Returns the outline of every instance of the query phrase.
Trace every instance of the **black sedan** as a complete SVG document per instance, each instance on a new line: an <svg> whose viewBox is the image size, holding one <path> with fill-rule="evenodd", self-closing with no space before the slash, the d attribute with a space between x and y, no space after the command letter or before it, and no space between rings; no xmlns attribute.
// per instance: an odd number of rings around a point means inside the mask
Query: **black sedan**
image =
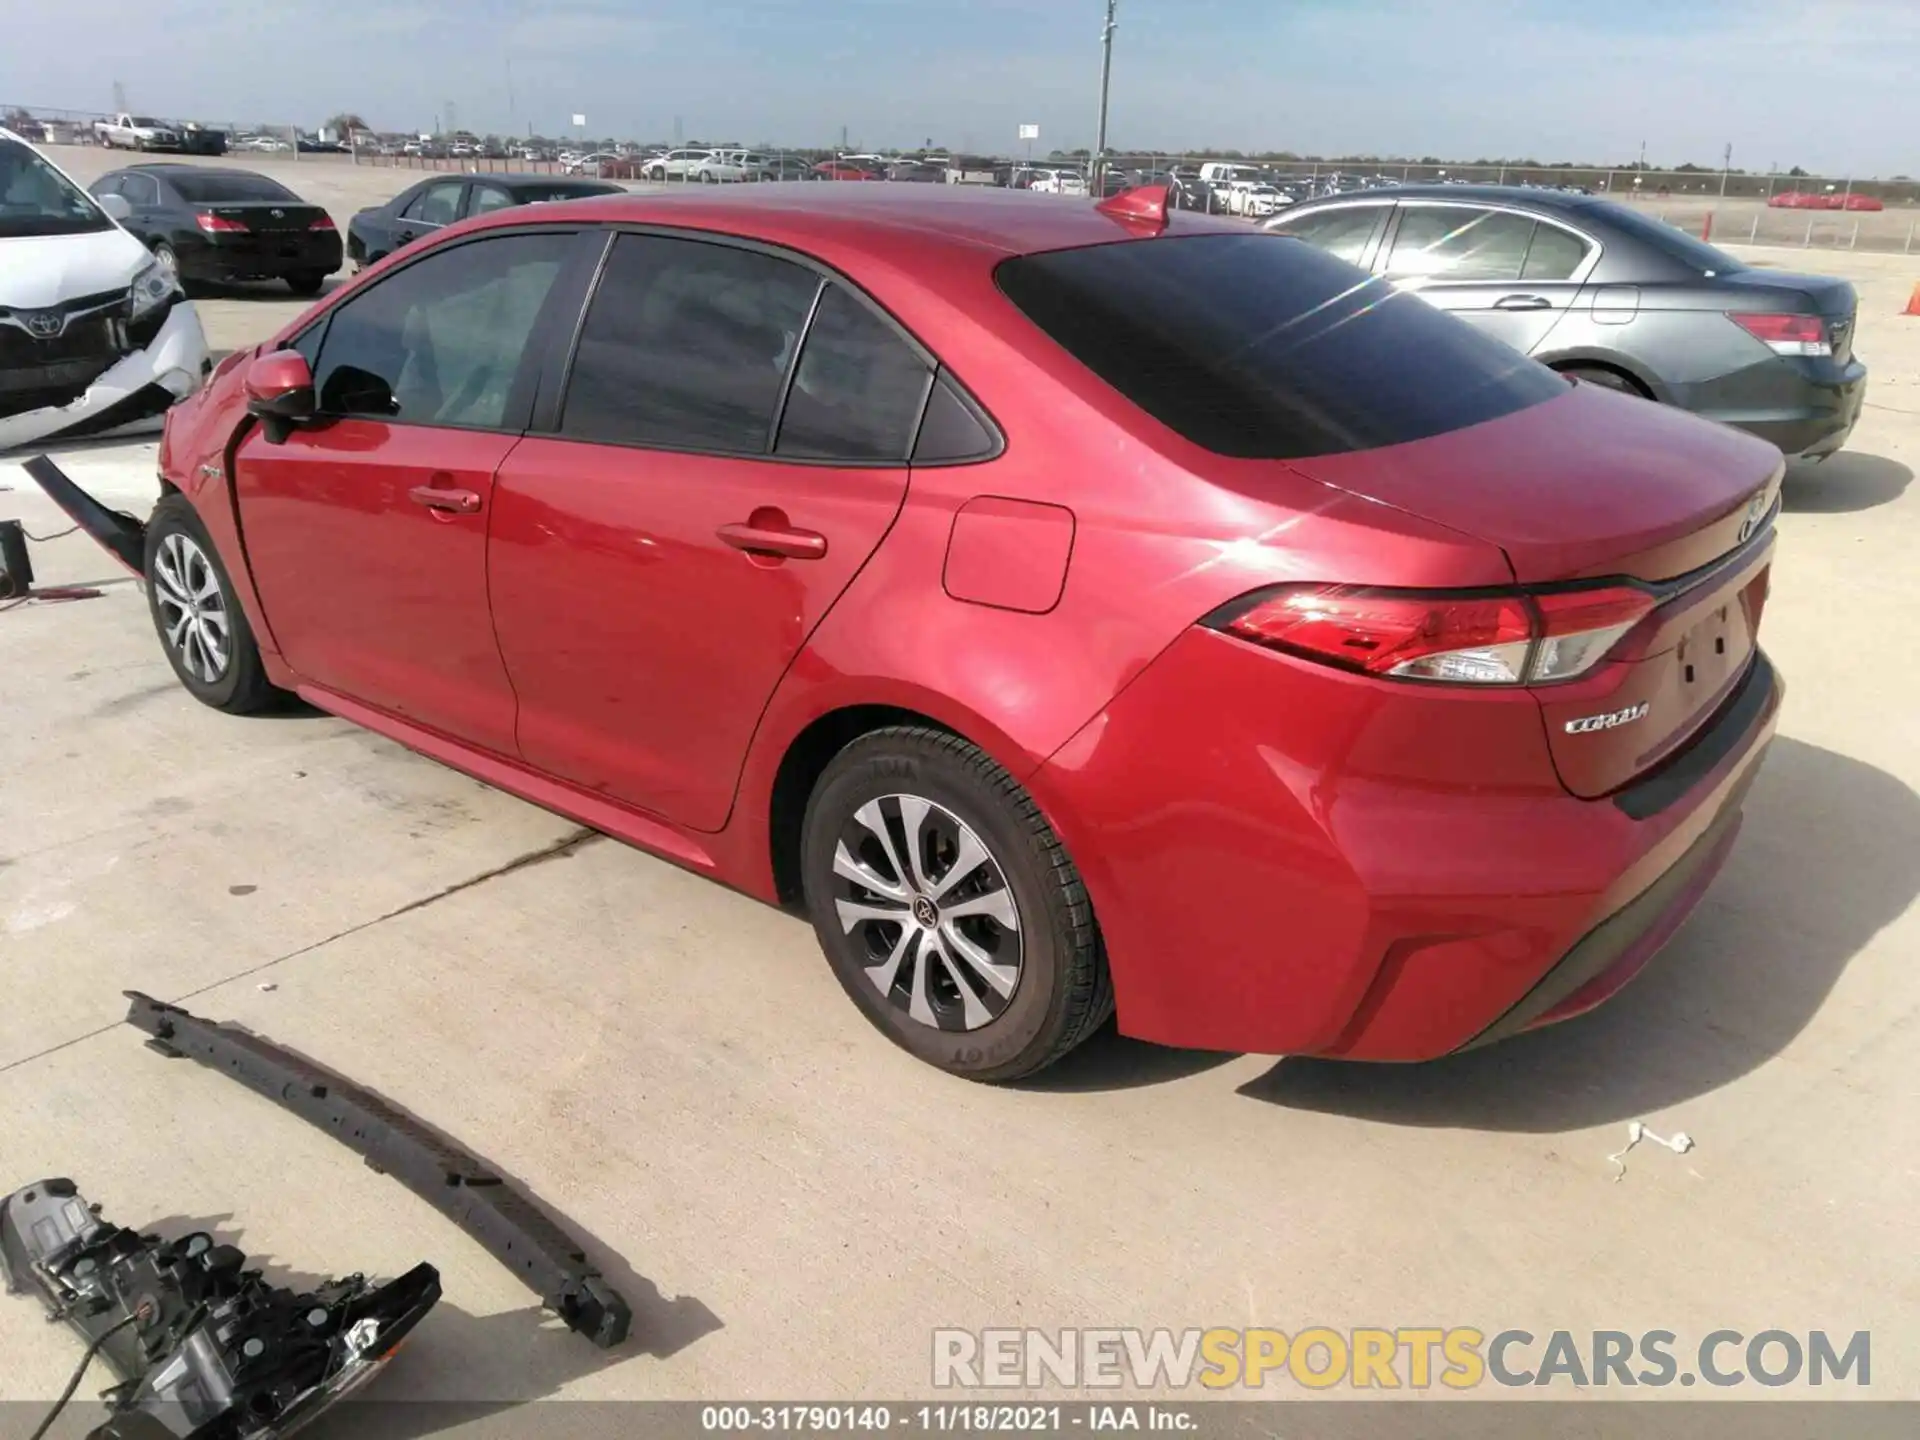
<svg viewBox="0 0 1920 1440"><path fill-rule="evenodd" d="M280 183L254 172L177 163L155 163L127 167L104 174L90 189L95 197L119 196L129 208L124 225L184 282L283 279L296 294L313 295L342 263L342 245L334 222L322 207L308 203Z"/></svg>
<svg viewBox="0 0 1920 1440"><path fill-rule="evenodd" d="M1296 204L1264 227L1308 241L1445 310L1529 356L1586 383L1638 394L1744 429L1777 445L1789 458L1821 459L1844 446L1861 411L1868 373L1852 351L1858 297L1847 280L1755 268L1629 204L1539 188L1448 186L1392 186Z"/></svg>
<svg viewBox="0 0 1920 1440"><path fill-rule="evenodd" d="M347 251L357 267L373 264L420 237L466 218L513 206L619 193L624 187L607 181L536 174L437 175L421 180L382 205L359 211L349 223Z"/></svg>

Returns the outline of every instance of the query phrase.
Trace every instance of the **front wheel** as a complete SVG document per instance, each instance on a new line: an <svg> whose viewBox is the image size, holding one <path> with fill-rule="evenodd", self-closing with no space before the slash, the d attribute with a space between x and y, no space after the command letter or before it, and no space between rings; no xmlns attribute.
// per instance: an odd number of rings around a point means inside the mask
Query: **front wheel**
<svg viewBox="0 0 1920 1440"><path fill-rule="evenodd" d="M967 740L927 727L896 727L870 733L849 745L826 768L808 804L803 830L802 875L815 932L840 983L871 1022L902 1048L951 1074L981 1081L1011 1081L1058 1061L1099 1027L1113 1010L1111 986L1090 901L1073 862L1030 796L1004 769Z"/></svg>
<svg viewBox="0 0 1920 1440"><path fill-rule="evenodd" d="M249 626L215 547L189 500L174 492L158 502L146 528L145 570L151 617L172 668L184 687L198 700L214 708L240 715L273 707L285 694L269 682Z"/></svg>

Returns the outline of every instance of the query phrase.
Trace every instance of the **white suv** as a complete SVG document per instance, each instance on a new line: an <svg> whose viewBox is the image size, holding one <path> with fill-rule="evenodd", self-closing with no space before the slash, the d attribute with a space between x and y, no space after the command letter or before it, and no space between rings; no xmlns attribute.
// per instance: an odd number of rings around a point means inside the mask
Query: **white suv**
<svg viewBox="0 0 1920 1440"><path fill-rule="evenodd" d="M654 157L646 162L642 174L645 179L658 181L690 179L697 168L713 159L716 152L710 149L676 149Z"/></svg>

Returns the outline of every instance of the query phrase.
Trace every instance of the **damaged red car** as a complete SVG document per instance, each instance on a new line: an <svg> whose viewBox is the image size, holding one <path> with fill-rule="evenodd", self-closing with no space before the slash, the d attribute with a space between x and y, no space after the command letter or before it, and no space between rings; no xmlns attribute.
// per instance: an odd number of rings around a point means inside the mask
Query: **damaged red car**
<svg viewBox="0 0 1920 1440"><path fill-rule="evenodd" d="M1782 463L1772 446L1652 403L1571 382L1303 242L1167 208L1159 190L1094 203L952 187L770 186L546 205L464 223L371 269L266 343L227 359L203 394L171 411L162 455L165 495L144 527L100 510L42 461L39 478L148 581L154 625L183 686L215 708L247 712L292 693L489 782L763 899L804 910L847 994L898 1045L953 1074L1004 1081L1056 1062L1116 1012L1122 1033L1174 1045L1413 1062L1578 1015L1622 987L1683 921L1728 854L1782 694L1759 643Z"/></svg>

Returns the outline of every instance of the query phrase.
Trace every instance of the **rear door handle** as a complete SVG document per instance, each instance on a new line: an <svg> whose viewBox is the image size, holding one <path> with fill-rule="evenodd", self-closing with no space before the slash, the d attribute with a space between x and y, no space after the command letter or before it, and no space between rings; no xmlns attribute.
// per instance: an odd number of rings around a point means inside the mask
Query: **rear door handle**
<svg viewBox="0 0 1920 1440"><path fill-rule="evenodd" d="M722 524L716 533L724 543L750 554L772 555L795 559L817 560L825 557L828 549L827 537L816 532L792 528L779 524L747 524Z"/></svg>
<svg viewBox="0 0 1920 1440"><path fill-rule="evenodd" d="M409 497L413 502L431 510L459 514L477 514L481 509L481 497L477 492L461 489L441 488L429 485L420 485L409 490Z"/></svg>
<svg viewBox="0 0 1920 1440"><path fill-rule="evenodd" d="M1552 308L1552 303L1548 298L1535 295L1508 295L1494 302L1493 308L1508 311L1538 311Z"/></svg>

